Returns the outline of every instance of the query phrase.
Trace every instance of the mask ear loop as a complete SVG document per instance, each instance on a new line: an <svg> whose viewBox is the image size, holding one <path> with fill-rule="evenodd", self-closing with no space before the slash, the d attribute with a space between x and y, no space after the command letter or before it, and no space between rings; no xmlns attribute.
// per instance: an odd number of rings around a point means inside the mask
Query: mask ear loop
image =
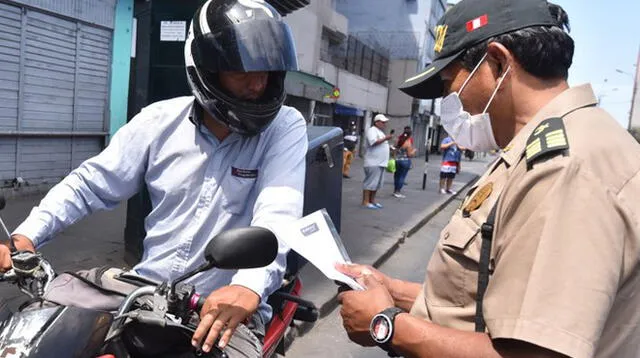
<svg viewBox="0 0 640 358"><path fill-rule="evenodd" d="M487 104L482 113L486 113L496 94L504 80L506 76L509 72L511 68L510 64L504 73L500 78L497 85L490 98Z"/></svg>
<svg viewBox="0 0 640 358"><path fill-rule="evenodd" d="M463 83L458 92L458 95L460 95L470 80L477 71L478 70L480 66L486 58L488 54L489 53L485 53L478 63L467 78Z"/></svg>

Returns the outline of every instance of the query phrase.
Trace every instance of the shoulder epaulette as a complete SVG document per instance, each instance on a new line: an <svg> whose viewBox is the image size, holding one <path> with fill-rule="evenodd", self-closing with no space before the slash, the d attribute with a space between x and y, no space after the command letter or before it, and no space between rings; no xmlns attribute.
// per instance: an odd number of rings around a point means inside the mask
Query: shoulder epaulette
<svg viewBox="0 0 640 358"><path fill-rule="evenodd" d="M565 156L569 148L565 127L562 118L550 118L541 122L535 129L527 141L526 152L525 152L527 164L530 169L539 158L547 158L562 154Z"/></svg>

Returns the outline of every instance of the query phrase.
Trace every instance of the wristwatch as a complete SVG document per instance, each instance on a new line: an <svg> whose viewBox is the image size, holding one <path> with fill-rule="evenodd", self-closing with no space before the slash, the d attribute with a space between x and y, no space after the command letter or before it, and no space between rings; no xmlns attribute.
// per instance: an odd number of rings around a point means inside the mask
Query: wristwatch
<svg viewBox="0 0 640 358"><path fill-rule="evenodd" d="M384 310L372 318L370 325L370 334L373 340L383 349L388 352L390 356L396 356L392 349L391 344L394 332L394 320L397 315L405 312L401 309L396 307L392 307Z"/></svg>

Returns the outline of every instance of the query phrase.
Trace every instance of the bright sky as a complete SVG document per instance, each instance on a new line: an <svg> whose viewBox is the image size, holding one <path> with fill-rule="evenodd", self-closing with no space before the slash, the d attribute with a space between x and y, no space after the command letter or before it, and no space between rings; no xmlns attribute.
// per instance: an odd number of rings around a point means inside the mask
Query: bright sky
<svg viewBox="0 0 640 358"><path fill-rule="evenodd" d="M640 1L636 0L602 1L598 0L555 0L555 3L563 7L568 14L571 25L571 35L575 42L576 47L573 64L570 71L569 83L575 85L588 82L592 83L595 92L601 99L601 106L607 110L618 122L626 128L628 124L636 65L640 48L640 30L636 27L640 20L638 16L640 12Z"/></svg>
<svg viewBox="0 0 640 358"><path fill-rule="evenodd" d="M569 81L572 86L590 82L597 96L601 97L601 106L607 110L620 124L626 128L628 124L633 84L640 45L640 31L638 27L640 20L640 0L624 0L612 1L590 0L550 0L565 9L569 16L571 28L570 34L575 42L575 52L572 66L570 70ZM624 72L620 74L617 70Z"/></svg>

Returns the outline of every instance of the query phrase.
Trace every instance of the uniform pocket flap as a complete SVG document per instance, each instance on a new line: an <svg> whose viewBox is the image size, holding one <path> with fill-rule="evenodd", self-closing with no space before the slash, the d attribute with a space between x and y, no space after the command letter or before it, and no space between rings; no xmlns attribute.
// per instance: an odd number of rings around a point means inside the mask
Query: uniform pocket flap
<svg viewBox="0 0 640 358"><path fill-rule="evenodd" d="M442 245L452 247L461 250L466 249L470 243L479 232L479 228L465 219L455 215L450 222L445 228L441 234L440 238Z"/></svg>

